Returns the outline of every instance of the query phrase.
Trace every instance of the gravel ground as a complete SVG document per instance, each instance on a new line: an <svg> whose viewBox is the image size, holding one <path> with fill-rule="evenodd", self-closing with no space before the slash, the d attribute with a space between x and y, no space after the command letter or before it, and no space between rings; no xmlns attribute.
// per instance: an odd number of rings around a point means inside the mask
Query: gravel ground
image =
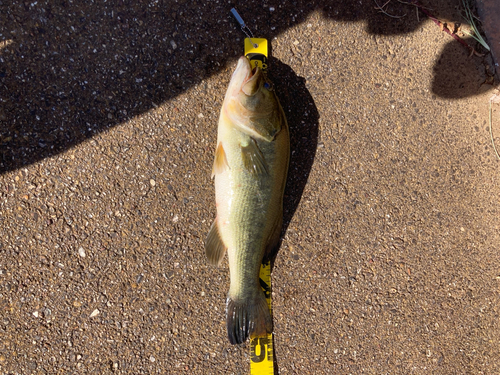
<svg viewBox="0 0 500 375"><path fill-rule="evenodd" d="M215 215L214 190L210 177L219 109L233 68L242 51L243 35L229 14L232 3L193 1L63 0L25 2L0 0L0 374L247 374L249 367L248 345L231 346L226 338L224 309L229 277L226 259L219 269L206 264L203 240ZM281 374L500 374L500 256L499 252L500 164L492 149L488 121L488 101L496 84L491 56L474 56L412 6L393 1L384 9L396 19L378 12L372 0L346 0L338 3L297 1L284 6L276 1L250 2L236 6L255 34L271 39L270 75L289 121L293 151L285 200L285 225L282 244L272 272L276 366ZM440 20L461 22L459 0L425 1ZM494 134L499 145L499 105L493 106Z"/></svg>

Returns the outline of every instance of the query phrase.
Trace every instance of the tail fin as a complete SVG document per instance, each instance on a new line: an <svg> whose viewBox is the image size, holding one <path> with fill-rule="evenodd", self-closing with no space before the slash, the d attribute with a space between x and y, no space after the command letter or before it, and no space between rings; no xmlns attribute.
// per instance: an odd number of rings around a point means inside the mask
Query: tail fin
<svg viewBox="0 0 500 375"><path fill-rule="evenodd" d="M256 295L240 301L234 300L228 296L226 307L226 314L227 318L226 322L228 337L231 344L240 344L245 342L248 337L260 337L265 336L267 332L272 332L272 321L267 303L264 294L261 292Z"/></svg>

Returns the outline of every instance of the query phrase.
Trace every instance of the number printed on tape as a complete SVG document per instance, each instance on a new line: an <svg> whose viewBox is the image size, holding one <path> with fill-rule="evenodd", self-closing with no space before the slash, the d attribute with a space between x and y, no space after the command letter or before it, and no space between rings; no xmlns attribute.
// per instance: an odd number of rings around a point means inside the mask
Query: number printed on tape
<svg viewBox="0 0 500 375"><path fill-rule="evenodd" d="M256 337L250 340L250 361L251 359L250 371L251 375L274 375L273 333L268 333L266 337ZM262 265L260 271L260 284L264 293L272 316L271 301L271 285L270 270L271 266L269 261L268 263Z"/></svg>

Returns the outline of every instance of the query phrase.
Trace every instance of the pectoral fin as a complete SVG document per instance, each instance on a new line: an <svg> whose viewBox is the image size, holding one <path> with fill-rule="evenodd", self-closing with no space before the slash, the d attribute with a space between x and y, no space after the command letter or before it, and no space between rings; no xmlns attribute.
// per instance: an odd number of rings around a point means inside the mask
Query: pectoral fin
<svg viewBox="0 0 500 375"><path fill-rule="evenodd" d="M250 138L246 145L241 144L241 148L242 156L243 163L248 172L249 172L253 175L267 175L268 171L264 157L254 139Z"/></svg>
<svg viewBox="0 0 500 375"><path fill-rule="evenodd" d="M226 170L230 168L229 167L224 149L222 143L219 143L219 144L216 150L214 162L212 172L211 178L212 178L217 174L222 173Z"/></svg>
<svg viewBox="0 0 500 375"><path fill-rule="evenodd" d="M216 223L214 220L208 234L205 245L205 250L207 258L210 263L214 265L219 265L224 255L226 248L221 239L219 233Z"/></svg>

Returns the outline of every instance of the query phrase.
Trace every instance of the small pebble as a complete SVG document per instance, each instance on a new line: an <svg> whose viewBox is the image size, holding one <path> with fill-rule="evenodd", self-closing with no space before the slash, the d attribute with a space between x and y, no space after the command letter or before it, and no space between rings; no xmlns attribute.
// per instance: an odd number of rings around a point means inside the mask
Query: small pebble
<svg viewBox="0 0 500 375"><path fill-rule="evenodd" d="M153 179L150 179L150 185L153 187L155 187L156 183L157 182Z"/></svg>
<svg viewBox="0 0 500 375"><path fill-rule="evenodd" d="M173 40L171 40L170 43L173 49L175 50L177 47L177 45L175 41Z"/></svg>
<svg viewBox="0 0 500 375"><path fill-rule="evenodd" d="M85 249L84 251L83 247L80 247L78 250L79 255L83 258L85 258L86 254L85 253Z"/></svg>
<svg viewBox="0 0 500 375"><path fill-rule="evenodd" d="M37 319L39 316L39 312L38 311L34 311L33 313L33 317L34 315Z"/></svg>
<svg viewBox="0 0 500 375"><path fill-rule="evenodd" d="M98 309L96 309L91 313L90 317L92 318L98 315L100 312Z"/></svg>

